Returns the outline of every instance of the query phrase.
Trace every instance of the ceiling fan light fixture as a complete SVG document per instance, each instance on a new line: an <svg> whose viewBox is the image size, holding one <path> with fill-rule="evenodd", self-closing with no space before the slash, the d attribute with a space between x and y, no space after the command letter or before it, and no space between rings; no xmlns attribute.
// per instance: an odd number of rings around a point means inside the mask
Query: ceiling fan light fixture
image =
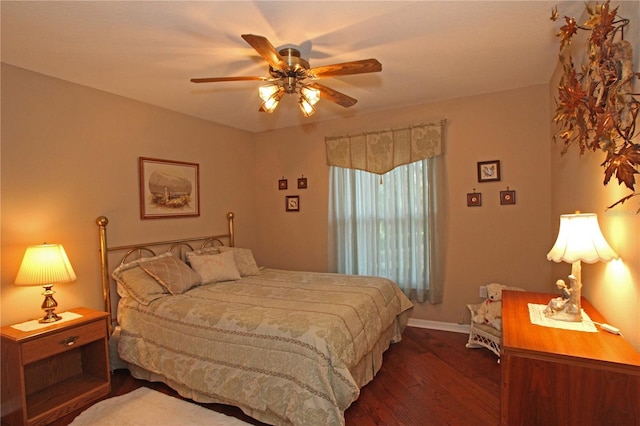
<svg viewBox="0 0 640 426"><path fill-rule="evenodd" d="M309 84L305 82L306 79L315 80L330 77L378 72L382 70L380 62L373 58L322 66L311 68L309 62L302 58L299 50L292 47L283 48L279 52L266 37L252 34L243 34L242 38L268 63L270 77L249 76L200 78L190 79L194 83L205 83L258 80L269 83L259 88L259 97L263 102L258 111L272 113L276 109L284 93L299 95L299 106L306 118L316 113L314 106L321 98L346 108L351 107L357 103L357 99L352 98L338 91L317 83Z"/></svg>
<svg viewBox="0 0 640 426"><path fill-rule="evenodd" d="M299 106L301 110L304 117L309 117L315 113L316 111L314 107L313 106L304 95L301 95L300 98L299 102Z"/></svg>
<svg viewBox="0 0 640 426"><path fill-rule="evenodd" d="M262 103L260 110L264 112L271 113L273 113L277 107L279 103L279 99L271 98Z"/></svg>
<svg viewBox="0 0 640 426"><path fill-rule="evenodd" d="M272 94L269 98L262 103L260 110L261 111L269 113L273 113L277 107L281 98L283 97L284 91L281 87L278 87L278 90Z"/></svg>
<svg viewBox="0 0 640 426"><path fill-rule="evenodd" d="M276 84L272 84L268 85L259 87L258 92L259 90L259 97L265 102L269 100L274 94L278 92L279 88L280 87Z"/></svg>
<svg viewBox="0 0 640 426"><path fill-rule="evenodd" d="M310 105L315 105L320 99L320 92L318 89L307 86L303 86L300 90L301 95L303 96Z"/></svg>

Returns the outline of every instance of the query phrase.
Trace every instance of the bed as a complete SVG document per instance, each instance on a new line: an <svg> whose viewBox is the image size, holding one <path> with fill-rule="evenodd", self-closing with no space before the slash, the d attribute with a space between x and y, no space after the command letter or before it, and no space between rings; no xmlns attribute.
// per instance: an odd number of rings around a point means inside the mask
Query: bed
<svg viewBox="0 0 640 426"><path fill-rule="evenodd" d="M116 346L118 355L135 378L164 382L183 396L198 402L227 404L239 407L248 415L268 424L279 425L344 425L344 412L359 396L360 388L372 380L381 367L384 351L393 343L399 341L412 310L412 304L394 282L382 278L325 273L279 270L258 267L250 249L234 247L233 213L227 215L228 232L221 235L111 247L107 243L107 217L98 218L103 287L105 306L111 317L112 341ZM117 255L120 260L112 271L108 262Z"/></svg>

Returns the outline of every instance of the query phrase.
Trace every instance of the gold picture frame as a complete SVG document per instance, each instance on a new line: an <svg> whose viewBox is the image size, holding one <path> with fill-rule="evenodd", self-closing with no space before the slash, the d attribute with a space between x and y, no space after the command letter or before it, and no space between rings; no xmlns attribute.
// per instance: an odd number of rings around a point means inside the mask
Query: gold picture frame
<svg viewBox="0 0 640 426"><path fill-rule="evenodd" d="M192 217L200 215L200 201L199 164L179 161L175 161L144 157L139 157L139 178L140 212L141 219Z"/></svg>

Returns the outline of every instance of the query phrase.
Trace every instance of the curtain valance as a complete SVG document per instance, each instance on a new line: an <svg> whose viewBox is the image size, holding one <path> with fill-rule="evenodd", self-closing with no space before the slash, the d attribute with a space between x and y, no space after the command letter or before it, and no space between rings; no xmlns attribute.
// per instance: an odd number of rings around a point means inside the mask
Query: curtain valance
<svg viewBox="0 0 640 426"><path fill-rule="evenodd" d="M409 126L401 128L329 137L325 137L327 165L362 170L378 174L384 174L398 166L441 155L443 154L443 139L445 120L439 122Z"/></svg>

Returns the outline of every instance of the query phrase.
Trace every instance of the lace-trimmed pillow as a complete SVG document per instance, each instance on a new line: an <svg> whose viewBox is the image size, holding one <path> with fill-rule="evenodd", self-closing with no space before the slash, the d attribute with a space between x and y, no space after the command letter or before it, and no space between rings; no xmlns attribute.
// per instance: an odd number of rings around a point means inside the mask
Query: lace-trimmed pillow
<svg viewBox="0 0 640 426"><path fill-rule="evenodd" d="M159 258L167 257L170 254L166 253L155 257L144 258L118 266L112 273L112 277L116 280L118 293L122 297L131 297L139 303L146 306L156 299L163 297L169 294L168 290L139 266L141 263L153 261Z"/></svg>
<svg viewBox="0 0 640 426"><path fill-rule="evenodd" d="M232 252L224 253L210 255L200 255L187 253L187 258L193 269L201 276L203 285L217 282L239 280L241 276L236 266L235 260Z"/></svg>
<svg viewBox="0 0 640 426"><path fill-rule="evenodd" d="M171 255L153 261L141 263L140 267L154 278L161 284L172 294L181 294L194 287L200 285L202 281L199 275L190 268L186 264L176 257L169 253Z"/></svg>
<svg viewBox="0 0 640 426"><path fill-rule="evenodd" d="M189 253L187 257L190 255L205 255L220 254L219 247L206 247L204 248L198 249L187 253Z"/></svg>
<svg viewBox="0 0 640 426"><path fill-rule="evenodd" d="M241 276L249 276L260 275L260 270L254 258L254 255L250 249L239 248L233 247L222 246L218 248L221 253L228 252L233 252L236 265L239 272Z"/></svg>

